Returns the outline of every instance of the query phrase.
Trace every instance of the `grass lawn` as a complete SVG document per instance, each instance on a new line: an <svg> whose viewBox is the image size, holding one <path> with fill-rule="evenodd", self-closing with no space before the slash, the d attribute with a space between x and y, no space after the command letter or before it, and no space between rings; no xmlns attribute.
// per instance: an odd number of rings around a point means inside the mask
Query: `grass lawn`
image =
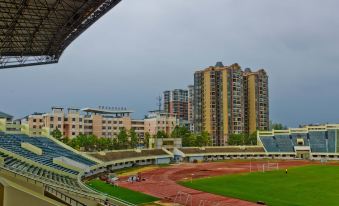
<svg viewBox="0 0 339 206"><path fill-rule="evenodd" d="M87 183L86 184L96 190L100 191L109 195L126 201L135 204L139 205L141 204L153 202L159 200L158 198L151 196L138 192L133 191L125 188L120 187L116 187L101 181L97 179L93 180L92 180Z"/></svg>
<svg viewBox="0 0 339 206"><path fill-rule="evenodd" d="M290 168L287 175L286 175L284 170L273 171L264 173L260 172L221 176L216 177L199 179L195 180L191 183L190 181L181 182L182 185L202 191L216 194L255 202L259 200L262 201L271 206L311 206L330 205L332 206L339 205L339 166L314 165L310 166L306 166Z"/></svg>

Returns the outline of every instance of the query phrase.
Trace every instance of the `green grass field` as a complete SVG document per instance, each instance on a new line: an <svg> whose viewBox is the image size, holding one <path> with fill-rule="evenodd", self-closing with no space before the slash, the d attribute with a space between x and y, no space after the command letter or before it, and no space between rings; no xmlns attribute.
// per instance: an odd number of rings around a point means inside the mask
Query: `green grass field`
<svg viewBox="0 0 339 206"><path fill-rule="evenodd" d="M339 205L339 166L312 165L314 166L306 166L290 168L287 175L286 175L284 170L273 171L264 173L260 172L221 176L217 177L199 179L191 181L182 182L180 183L185 186L202 191L216 194L255 202L259 200L262 201L271 206L318 206L325 205L332 206Z"/></svg>
<svg viewBox="0 0 339 206"><path fill-rule="evenodd" d="M97 179L87 182L86 184L96 190L117 198L121 199L134 204L139 205L152 202L159 200L159 199L142 193L133 191L125 188L120 187L116 187L101 181Z"/></svg>

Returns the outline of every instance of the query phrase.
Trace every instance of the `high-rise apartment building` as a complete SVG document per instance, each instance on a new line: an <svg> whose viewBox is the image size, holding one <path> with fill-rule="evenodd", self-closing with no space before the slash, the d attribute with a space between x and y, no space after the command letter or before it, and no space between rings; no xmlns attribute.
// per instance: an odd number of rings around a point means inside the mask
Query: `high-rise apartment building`
<svg viewBox="0 0 339 206"><path fill-rule="evenodd" d="M215 65L201 71L197 71L194 76L194 128L196 132L207 131L211 136L213 145L223 145L227 144L227 139L230 134L248 133L256 129L266 129L266 125L269 121L268 116L268 91L267 83L268 79L266 73L261 70L257 73L253 73L253 77L257 74L258 78L254 78L254 82L258 82L258 84L254 84L251 76L249 72L243 72L238 64L234 64L230 66L224 66L220 61ZM261 104L256 102L260 99L265 102ZM256 106L251 105L255 102ZM250 121L246 119L252 118ZM255 129L253 127L255 124Z"/></svg>
<svg viewBox="0 0 339 206"><path fill-rule="evenodd" d="M244 83L245 105L245 131L251 134L257 130L269 130L269 104L268 83L268 77L265 70L261 69L256 72L253 72L249 69L245 69L244 76Z"/></svg>
<svg viewBox="0 0 339 206"><path fill-rule="evenodd" d="M178 89L176 89L172 91L166 91L162 94L164 94L164 112L172 114L175 114L179 120L188 121L188 90Z"/></svg>
<svg viewBox="0 0 339 206"><path fill-rule="evenodd" d="M190 125L190 131L194 131L194 122L193 124L194 116L194 103L193 105L194 99L194 85L189 85L188 88L188 121Z"/></svg>
<svg viewBox="0 0 339 206"><path fill-rule="evenodd" d="M170 114L174 114L177 118L179 121L179 125L187 127L187 128L192 130L193 128L193 117L192 119L193 107L192 103L193 97L193 86L189 86L188 89L177 89L170 91L164 91L163 94L164 108L164 112Z"/></svg>

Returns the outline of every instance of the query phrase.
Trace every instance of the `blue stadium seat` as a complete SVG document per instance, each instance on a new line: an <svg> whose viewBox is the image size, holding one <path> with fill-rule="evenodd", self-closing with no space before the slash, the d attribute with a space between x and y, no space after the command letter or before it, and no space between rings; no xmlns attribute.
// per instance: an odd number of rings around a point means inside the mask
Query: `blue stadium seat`
<svg viewBox="0 0 339 206"><path fill-rule="evenodd" d="M327 153L328 151L328 143L326 137L326 132L324 131L313 131L309 132L309 138L311 150L311 152L322 153Z"/></svg>
<svg viewBox="0 0 339 206"><path fill-rule="evenodd" d="M0 147L4 149L26 158L41 164L66 172L73 174L78 174L78 172L58 165L53 163L53 158L59 157L63 156L91 167L97 163L85 158L82 156L64 148L51 140L47 138L41 137L30 137L26 135L21 134L13 135L4 134L0 136ZM22 148L21 145L22 142L26 142L36 146L42 149L44 155L38 155L31 152Z"/></svg>
<svg viewBox="0 0 339 206"><path fill-rule="evenodd" d="M331 153L335 153L336 151L336 130L328 130L328 152Z"/></svg>

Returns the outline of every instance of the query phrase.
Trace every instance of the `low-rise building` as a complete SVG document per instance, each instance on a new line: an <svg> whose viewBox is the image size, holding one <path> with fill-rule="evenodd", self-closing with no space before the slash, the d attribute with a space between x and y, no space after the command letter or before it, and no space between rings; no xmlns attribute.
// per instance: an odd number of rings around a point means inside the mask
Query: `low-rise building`
<svg viewBox="0 0 339 206"><path fill-rule="evenodd" d="M150 111L144 121L144 131L149 133L151 135L156 135L159 131L163 131L167 134L170 135L174 129L175 127L179 125L179 121L178 120L174 114L168 113L161 111Z"/></svg>

